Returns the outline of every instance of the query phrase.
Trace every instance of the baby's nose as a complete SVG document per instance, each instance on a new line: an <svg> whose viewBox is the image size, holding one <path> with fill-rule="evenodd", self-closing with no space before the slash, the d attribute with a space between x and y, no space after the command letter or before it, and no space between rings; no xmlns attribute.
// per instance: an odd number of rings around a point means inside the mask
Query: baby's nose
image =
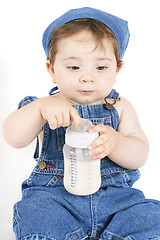
<svg viewBox="0 0 160 240"><path fill-rule="evenodd" d="M80 82L83 83L94 82L94 78L92 72L86 71L88 72L83 73L80 77Z"/></svg>

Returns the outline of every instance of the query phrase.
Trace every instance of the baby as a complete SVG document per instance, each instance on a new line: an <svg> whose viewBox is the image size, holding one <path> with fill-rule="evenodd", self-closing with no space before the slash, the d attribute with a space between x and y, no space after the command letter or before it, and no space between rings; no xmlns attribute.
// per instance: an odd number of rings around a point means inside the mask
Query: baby
<svg viewBox="0 0 160 240"><path fill-rule="evenodd" d="M11 145L18 148L25 147L37 137L37 144L34 156L37 164L30 176L22 185L22 200L15 204L13 225L17 240L31 240L94 239L146 240L160 238L160 202L146 199L141 191L131 187L140 176L138 168L144 165L147 159L149 150L148 142L139 122L134 108L128 100L122 97L113 88L116 81L116 77L123 64L122 60L130 37L127 22L117 17L97 9L89 8L81 8L68 11L49 25L43 36L43 46L47 57L46 66L53 82L58 85L50 91L50 96L40 98L29 96L24 98L19 105L19 109L8 116L4 123L3 131L6 141ZM91 120L94 126L90 128L88 132L99 132L99 137L88 146L89 154L94 159L101 159L101 179L102 183L100 189L94 194L86 196L79 196L71 194L65 190L63 183L64 167L63 154L64 138L66 129L73 121L78 128L80 124L80 117Z"/></svg>

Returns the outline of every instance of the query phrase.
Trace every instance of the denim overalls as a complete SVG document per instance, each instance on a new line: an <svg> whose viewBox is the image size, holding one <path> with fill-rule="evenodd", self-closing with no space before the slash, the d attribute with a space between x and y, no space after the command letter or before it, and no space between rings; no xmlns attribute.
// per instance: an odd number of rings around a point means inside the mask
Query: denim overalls
<svg viewBox="0 0 160 240"><path fill-rule="evenodd" d="M48 123L44 124L43 148L39 157L39 151L38 140L34 157L37 162L37 164L30 176L22 185L22 200L15 204L14 209L14 218L13 225L17 240L78 240L82 239L121 240L156 240L160 239L160 202L153 200L146 200L142 192L136 189L132 188L133 183L140 177L139 170L128 170L121 167L114 163L107 157L101 160L101 172L102 182L100 190L93 195L85 196L78 196L68 193L63 186L64 163L63 162L63 151L64 139L66 128L62 127L55 130L50 129ZM78 110L79 114L82 118L90 119L95 124L102 124L112 126L116 131L119 123L119 117L115 108L110 110L105 108L104 105L72 105ZM27 97L21 103L21 107L35 100L37 97ZM119 94L113 89L108 97L117 99Z"/></svg>

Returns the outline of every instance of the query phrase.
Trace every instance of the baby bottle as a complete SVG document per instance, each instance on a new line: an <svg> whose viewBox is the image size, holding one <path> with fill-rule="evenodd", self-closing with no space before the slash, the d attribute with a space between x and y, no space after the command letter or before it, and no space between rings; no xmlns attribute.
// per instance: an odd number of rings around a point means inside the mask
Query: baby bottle
<svg viewBox="0 0 160 240"><path fill-rule="evenodd" d="M74 124L67 128L65 138L65 144L63 149L64 157L64 186L67 191L73 194L78 195L89 195L95 193L100 188L101 182L100 163L100 159L96 160L91 157L88 153L88 145L100 135L96 132L97 133L89 133L88 130L92 125L90 121L86 119L81 119L81 124L79 128L75 128Z"/></svg>

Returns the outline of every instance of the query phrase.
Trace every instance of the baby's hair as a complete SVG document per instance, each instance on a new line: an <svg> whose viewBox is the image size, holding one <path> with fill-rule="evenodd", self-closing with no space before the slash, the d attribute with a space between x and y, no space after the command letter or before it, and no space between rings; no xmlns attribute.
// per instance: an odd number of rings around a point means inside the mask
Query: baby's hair
<svg viewBox="0 0 160 240"><path fill-rule="evenodd" d="M111 40L111 41L113 45L114 52L116 59L117 63L117 67L121 67L123 63L122 62L119 57L119 50L118 43L117 39L115 35L111 30L111 29L101 22L97 20L88 18L82 18L80 19L73 20L69 22L68 22L61 26L55 29L51 32L51 38L49 52L49 59L51 64L53 65L55 60L55 59L58 49L57 45L59 41L63 39L71 36L85 30L89 31L92 35L95 41L96 45L95 50L98 46L99 47L103 48L103 41L105 38Z"/></svg>

